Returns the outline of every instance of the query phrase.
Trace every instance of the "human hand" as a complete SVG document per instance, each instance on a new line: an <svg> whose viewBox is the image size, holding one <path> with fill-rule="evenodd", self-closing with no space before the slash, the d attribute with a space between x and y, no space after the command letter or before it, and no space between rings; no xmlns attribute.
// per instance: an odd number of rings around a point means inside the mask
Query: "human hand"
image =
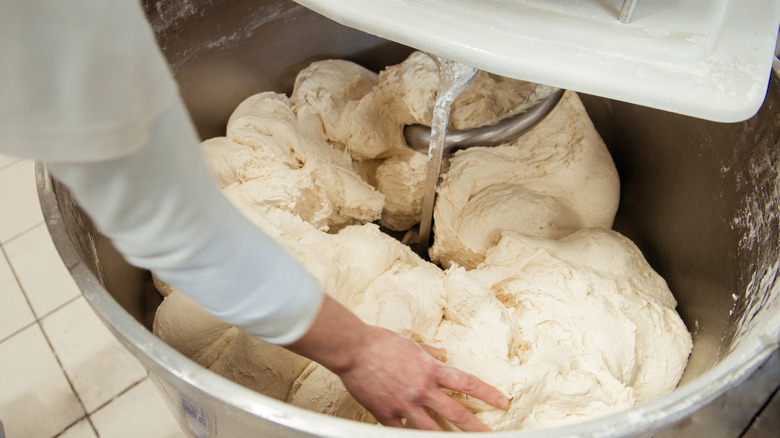
<svg viewBox="0 0 780 438"><path fill-rule="evenodd" d="M404 427L403 418L414 428L426 430L442 430L429 413L429 409L464 431L486 431L490 430L462 405L441 390L449 389L478 398L499 409L507 409L510 401L497 390L474 376L444 364L442 360L446 359L446 351L423 344L417 344L388 330L370 326L368 336L371 342L360 349L351 367L337 373L351 394L382 424L387 426Z"/></svg>
<svg viewBox="0 0 780 438"><path fill-rule="evenodd" d="M429 414L427 410L433 411L463 431L490 431L469 411L441 390L448 389L475 397L499 409L507 409L510 401L497 390L476 377L444 364L445 351L423 344L418 344L389 330L366 324L338 302L326 295L321 309L311 329L300 339L285 348L318 362L339 376L352 396L368 410L382 425L404 427L404 419L413 427L426 430L441 430L440 426Z"/></svg>

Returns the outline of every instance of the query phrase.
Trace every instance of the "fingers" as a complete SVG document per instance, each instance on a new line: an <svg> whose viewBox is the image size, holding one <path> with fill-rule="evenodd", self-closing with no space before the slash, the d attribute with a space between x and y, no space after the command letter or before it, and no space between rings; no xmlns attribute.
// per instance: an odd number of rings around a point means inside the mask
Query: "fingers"
<svg viewBox="0 0 780 438"><path fill-rule="evenodd" d="M463 393L481 400L498 409L507 410L509 406L510 400L499 391L478 378L474 376L449 366L442 365L437 372L437 382L441 387Z"/></svg>
<svg viewBox="0 0 780 438"><path fill-rule="evenodd" d="M369 332L374 334L375 342L361 344L368 347L358 351L353 366L340 370L339 375L350 393L383 425L393 427L411 426L422 430L441 430L441 426L431 416L433 411L443 419L459 429L472 432L489 430L476 416L441 390L447 389L480 399L498 409L508 409L509 400L498 391L477 378L443 363L447 351L424 344L417 344L388 330L376 328Z"/></svg>
<svg viewBox="0 0 780 438"><path fill-rule="evenodd" d="M484 424L471 412L459 403L442 392L437 392L431 396L427 403L428 407L437 413L464 432L488 432L491 430ZM428 419L432 420L428 415Z"/></svg>
<svg viewBox="0 0 780 438"><path fill-rule="evenodd" d="M488 432L491 430L484 424L471 412L459 403L442 392L436 390L428 399L425 405L433 411L437 412L441 417L465 432ZM407 420L407 425L419 430L438 431L442 430L441 426L432 418L426 409L420 406L416 406L407 411L400 417L384 418L378 420L382 425L392 427L405 427L402 418Z"/></svg>
<svg viewBox="0 0 780 438"><path fill-rule="evenodd" d="M442 430L438 423L434 420L431 417L425 409L421 408L408 412L405 416L410 425L416 429L434 431L440 431Z"/></svg>
<svg viewBox="0 0 780 438"><path fill-rule="evenodd" d="M381 419L377 418L377 419L383 426L400 428L404 428L405 426L402 420L403 419L399 417L395 417L393 418Z"/></svg>

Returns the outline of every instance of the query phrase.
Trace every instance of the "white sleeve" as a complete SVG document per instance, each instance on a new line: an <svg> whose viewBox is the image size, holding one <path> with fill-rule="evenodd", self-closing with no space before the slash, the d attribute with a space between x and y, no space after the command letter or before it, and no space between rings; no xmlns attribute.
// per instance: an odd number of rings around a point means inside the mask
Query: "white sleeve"
<svg viewBox="0 0 780 438"><path fill-rule="evenodd" d="M0 148L6 154L43 160L78 161L111 159L139 150L147 141L147 126L177 98L175 84L138 0L23 0L19 1L0 1Z"/></svg>
<svg viewBox="0 0 780 438"><path fill-rule="evenodd" d="M151 126L149 144L135 154L113 160L85 163L49 162L53 175L69 187L78 202L130 263L152 270L163 280L178 288L197 301L214 316L270 343L285 345L296 341L309 329L319 311L323 298L319 284L313 276L285 250L246 219L223 196L205 165L194 131L182 103L177 103L166 111Z"/></svg>
<svg viewBox="0 0 780 438"><path fill-rule="evenodd" d="M151 270L199 302L214 316L270 343L289 344L304 334L315 320L323 298L318 282L288 253L246 219L221 195L201 156L198 139L138 0L24 0L0 2L0 152L47 162L54 175L69 187L77 201L132 264Z"/></svg>

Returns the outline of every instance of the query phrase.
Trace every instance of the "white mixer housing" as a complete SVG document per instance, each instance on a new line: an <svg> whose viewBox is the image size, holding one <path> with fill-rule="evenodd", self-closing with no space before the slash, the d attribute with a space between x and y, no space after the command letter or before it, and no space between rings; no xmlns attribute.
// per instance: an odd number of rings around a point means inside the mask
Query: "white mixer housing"
<svg viewBox="0 0 780 438"><path fill-rule="evenodd" d="M780 1L774 0L482 0L294 0L345 25L501 75L573 90L719 122L741 121L754 116L764 99L774 56L780 18ZM631 19L625 20L629 2ZM618 19L624 11L624 23Z"/></svg>

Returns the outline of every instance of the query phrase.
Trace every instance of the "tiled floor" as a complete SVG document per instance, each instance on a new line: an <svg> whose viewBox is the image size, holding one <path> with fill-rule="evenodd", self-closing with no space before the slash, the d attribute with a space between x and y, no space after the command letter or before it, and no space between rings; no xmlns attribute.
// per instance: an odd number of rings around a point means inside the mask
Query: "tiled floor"
<svg viewBox="0 0 780 438"><path fill-rule="evenodd" d="M80 293L60 259L46 229L38 202L32 162L0 155L0 416L7 438L91 438L156 437L177 438L185 436L137 360L127 352L99 320Z"/></svg>

